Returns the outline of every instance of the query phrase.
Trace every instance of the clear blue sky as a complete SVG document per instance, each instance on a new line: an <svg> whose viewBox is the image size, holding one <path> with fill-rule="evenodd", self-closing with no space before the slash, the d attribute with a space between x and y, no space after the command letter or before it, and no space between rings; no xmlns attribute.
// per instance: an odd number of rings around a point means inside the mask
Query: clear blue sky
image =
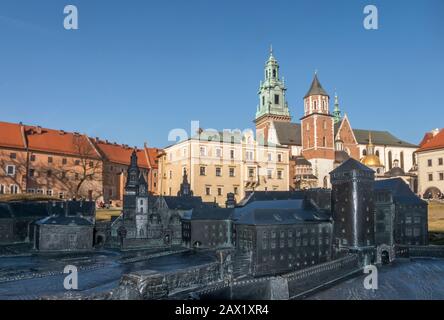
<svg viewBox="0 0 444 320"><path fill-rule="evenodd" d="M298 120L302 114L302 98L309 88L315 68L325 89L333 96L335 87L340 97L342 109L348 114L353 127L388 130L403 139L418 143L425 131L444 126L444 80L444 1L360 0L255 1L249 0L162 1L122 0L47 0L43 1L1 0L0 8L0 121L18 122L87 133L92 136L133 145L141 145L147 140L151 146L162 147L168 145L168 132L175 127L189 129L191 120L199 120L204 128L251 128L258 101L257 91L271 42L288 87L288 99L293 119ZM76 4L79 10L79 31L63 30L63 7L68 4ZM363 28L363 7L373 3L379 8L379 31L368 31Z"/></svg>

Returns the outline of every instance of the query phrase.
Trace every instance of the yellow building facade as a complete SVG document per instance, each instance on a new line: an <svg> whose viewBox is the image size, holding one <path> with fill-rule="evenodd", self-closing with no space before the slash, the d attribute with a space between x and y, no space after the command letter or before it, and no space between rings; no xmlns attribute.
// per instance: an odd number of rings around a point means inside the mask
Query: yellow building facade
<svg viewBox="0 0 444 320"><path fill-rule="evenodd" d="M194 137L165 148L159 159L159 194L176 196L179 192L185 170L194 195L202 197L204 202L215 202L224 207L228 193L234 193L236 200L240 201L248 191L288 191L290 183L289 168L289 149L278 146L261 146L255 140L252 132L241 133L208 131L202 131Z"/></svg>

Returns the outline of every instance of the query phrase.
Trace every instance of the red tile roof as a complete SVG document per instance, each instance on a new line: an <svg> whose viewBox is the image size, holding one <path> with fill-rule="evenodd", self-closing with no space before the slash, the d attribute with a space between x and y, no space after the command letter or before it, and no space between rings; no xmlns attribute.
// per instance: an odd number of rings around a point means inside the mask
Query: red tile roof
<svg viewBox="0 0 444 320"><path fill-rule="evenodd" d="M110 143L105 141L94 139L95 144L106 158L111 162L112 162L124 165L129 165L130 161L131 155L134 149L128 146L115 143ZM138 149L137 152L138 159L138 163L139 167L148 169L150 167L149 162L145 153L144 150Z"/></svg>
<svg viewBox="0 0 444 320"><path fill-rule="evenodd" d="M90 141L87 136L77 133L66 132L62 130L56 130L38 127L39 126L25 126L25 131L28 144L28 148L32 151L37 151L61 154L99 159L100 155Z"/></svg>
<svg viewBox="0 0 444 320"><path fill-rule="evenodd" d="M149 163L152 168L154 169L158 169L158 158L157 160L158 155L161 150L156 148L145 148L146 153L148 156Z"/></svg>
<svg viewBox="0 0 444 320"><path fill-rule="evenodd" d="M444 129L441 129L437 134L433 136L431 132L432 137L428 136L426 140L427 134L421 143L420 148L416 151L419 152L431 150L444 148Z"/></svg>
<svg viewBox="0 0 444 320"><path fill-rule="evenodd" d="M16 148L24 149L26 148L25 141L21 125L19 124L10 123L4 122L0 122L0 146Z"/></svg>

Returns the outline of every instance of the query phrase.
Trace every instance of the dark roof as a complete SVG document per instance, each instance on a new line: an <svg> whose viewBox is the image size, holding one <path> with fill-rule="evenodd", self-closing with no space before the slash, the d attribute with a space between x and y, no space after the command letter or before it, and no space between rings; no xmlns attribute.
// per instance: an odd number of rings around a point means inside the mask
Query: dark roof
<svg viewBox="0 0 444 320"><path fill-rule="evenodd" d="M255 191L246 195L246 197L239 202L238 206L244 206L250 203L257 201L262 201L283 200L287 200L304 199L305 195L303 191Z"/></svg>
<svg viewBox="0 0 444 320"><path fill-rule="evenodd" d="M36 224L41 225L64 225L85 226L92 226L93 224L89 221L83 218L77 217L73 217L55 216L57 217L52 216L51 217L47 217L40 220L36 222Z"/></svg>
<svg viewBox="0 0 444 320"><path fill-rule="evenodd" d="M315 74L315 75L310 88L304 98L306 98L313 95L321 95L328 96L327 92L324 90L318 79L317 74Z"/></svg>
<svg viewBox="0 0 444 320"><path fill-rule="evenodd" d="M238 219L235 223L237 224L258 225L271 225L294 224L304 223L311 222L330 222L329 218L325 215L321 213L314 210L309 210L301 208L295 209L255 209L251 210Z"/></svg>
<svg viewBox="0 0 444 320"><path fill-rule="evenodd" d="M227 220L231 219L234 212L234 209L230 208L215 208L207 207L205 208L201 208L193 209L191 216L191 220Z"/></svg>
<svg viewBox="0 0 444 320"><path fill-rule="evenodd" d="M332 171L331 170L331 174L339 172L347 172L356 170L363 171L374 172L374 171L360 162L352 158L349 158L349 159Z"/></svg>
<svg viewBox="0 0 444 320"><path fill-rule="evenodd" d="M295 156L295 162L297 166L310 166L310 167L312 166L311 162L308 161L305 157L301 156L297 156L296 158Z"/></svg>
<svg viewBox="0 0 444 320"><path fill-rule="evenodd" d="M165 201L169 209L176 210L190 210L195 208L199 208L204 206L204 204L201 197L191 196L193 197L187 197L167 196L162 196Z"/></svg>
<svg viewBox="0 0 444 320"><path fill-rule="evenodd" d="M374 188L375 191L386 190L391 191L393 196L394 201L401 204L428 204L419 198L401 178L393 178L391 179L379 180L375 181Z"/></svg>
<svg viewBox="0 0 444 320"><path fill-rule="evenodd" d="M371 133L372 141L375 145L384 145L390 146L409 147L416 148L419 146L404 141L391 134L390 132L386 131L365 130L361 129L353 129L353 131L358 143L361 144L367 145L369 141L369 133Z"/></svg>
<svg viewBox="0 0 444 320"><path fill-rule="evenodd" d="M10 202L9 205L14 217L17 218L41 218L49 215L49 202Z"/></svg>
<svg viewBox="0 0 444 320"><path fill-rule="evenodd" d="M238 219L244 215L252 210L259 209L271 209L275 210L286 209L296 209L309 208L313 208L313 205L308 201L304 199L288 199L284 200L271 200L255 201L251 202L244 206L240 207L236 207L233 216L234 220Z"/></svg>
<svg viewBox="0 0 444 320"><path fill-rule="evenodd" d="M12 218L13 216L9 206L7 203L0 203L0 219L5 219Z"/></svg>
<svg viewBox="0 0 444 320"><path fill-rule="evenodd" d="M277 137L279 144L284 145L295 145L299 146L302 144L301 139L301 124L297 123L284 122L280 121L274 121L273 124L275 128Z"/></svg>

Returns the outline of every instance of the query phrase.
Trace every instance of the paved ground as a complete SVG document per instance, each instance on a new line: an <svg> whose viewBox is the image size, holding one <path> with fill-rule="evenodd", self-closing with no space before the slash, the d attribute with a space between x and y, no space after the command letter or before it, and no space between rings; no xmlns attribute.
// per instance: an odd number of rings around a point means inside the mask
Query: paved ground
<svg viewBox="0 0 444 320"><path fill-rule="evenodd" d="M340 283L335 286L308 297L311 300L329 300L333 299L344 300L429 300L444 300L444 259L414 259L410 261L409 259L396 260L393 265L380 267L379 272L378 290L366 290L362 284L366 275L359 276Z"/></svg>
<svg viewBox="0 0 444 320"><path fill-rule="evenodd" d="M102 251L90 254L76 255L39 256L17 257L6 257L0 258L0 300L15 299L37 299L43 296L58 295L66 292L63 286L64 275L62 273L65 266L69 264L79 267L79 292L86 294L105 292L117 286L123 274L147 269L162 272L212 262L215 258L208 252L185 252L147 259L143 258L148 255L157 253L152 251L144 251L121 254L111 251ZM3 282L16 276L24 276L29 278L13 281ZM35 274L51 274L40 278L31 276ZM133 261L138 259L142 261Z"/></svg>

